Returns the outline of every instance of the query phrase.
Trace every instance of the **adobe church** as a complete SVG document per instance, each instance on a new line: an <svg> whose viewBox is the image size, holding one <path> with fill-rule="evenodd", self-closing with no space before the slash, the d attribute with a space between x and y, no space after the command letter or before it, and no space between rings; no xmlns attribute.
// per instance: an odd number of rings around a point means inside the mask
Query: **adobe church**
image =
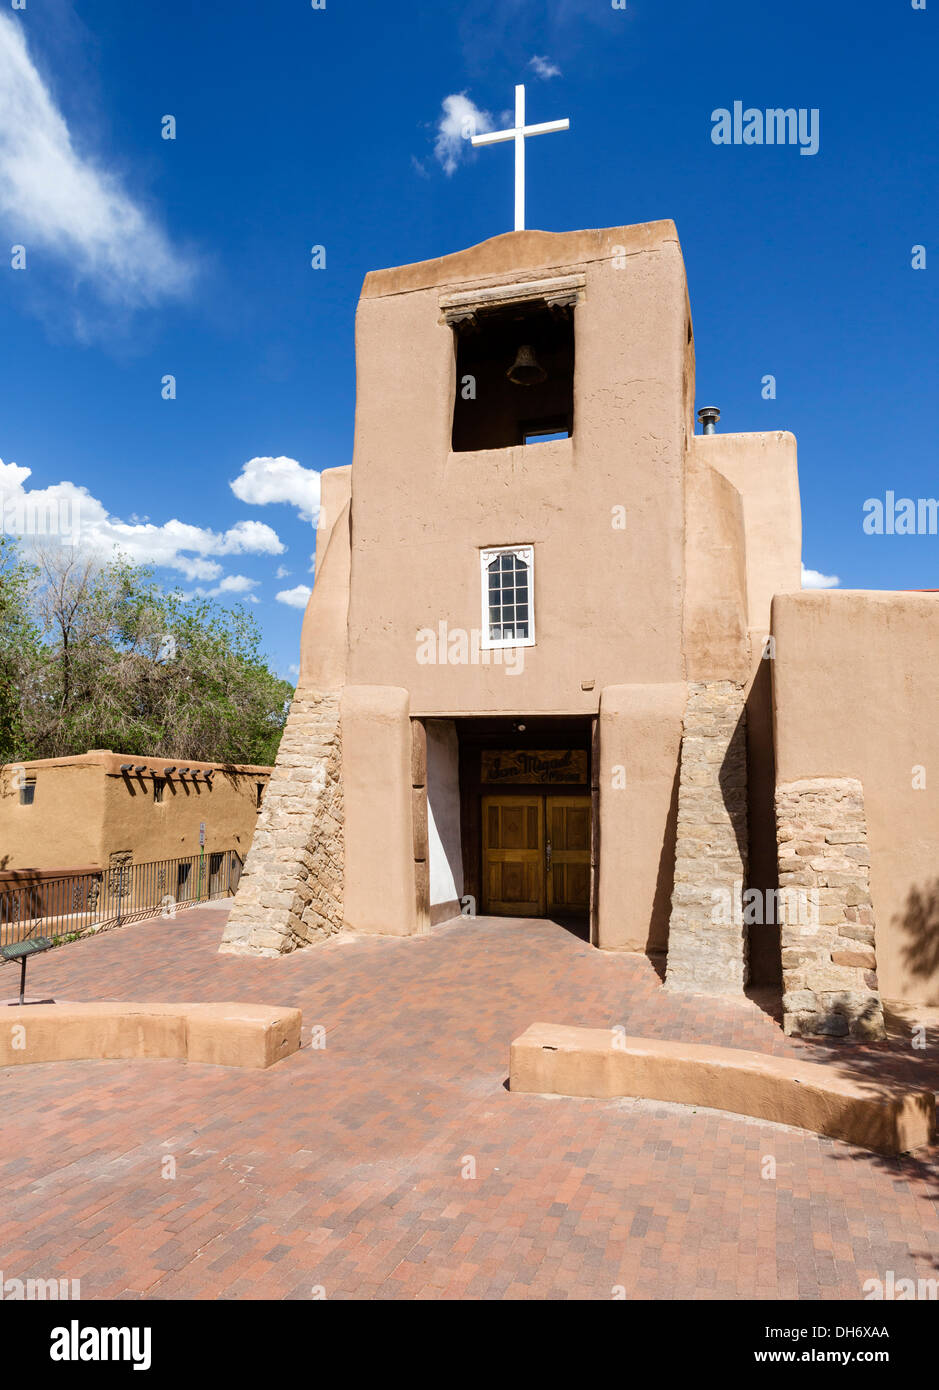
<svg viewBox="0 0 939 1390"><path fill-rule="evenodd" d="M299 684L221 950L273 956L318 943L339 930L409 936L466 915L563 920L599 950L648 952L663 961L666 989L739 995L749 983L781 985L787 1032L862 1040L883 1036L882 998L939 1005L939 806L938 595L800 590L801 526L795 440L790 433L718 433L715 411L702 410L706 432L695 434L695 349L684 265L675 225L666 222L565 233L514 231L437 260L369 273L359 302L356 333L357 397L353 465L323 472L314 588L304 620Z"/></svg>

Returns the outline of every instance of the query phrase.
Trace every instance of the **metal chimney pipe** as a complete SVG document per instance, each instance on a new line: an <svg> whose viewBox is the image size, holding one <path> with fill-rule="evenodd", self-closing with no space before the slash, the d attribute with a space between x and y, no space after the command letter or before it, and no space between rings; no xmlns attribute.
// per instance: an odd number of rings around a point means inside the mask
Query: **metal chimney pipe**
<svg viewBox="0 0 939 1390"><path fill-rule="evenodd" d="M705 435L716 433L716 424L720 417L720 412L719 408L713 407L703 407L697 411L698 418L702 425L702 430Z"/></svg>

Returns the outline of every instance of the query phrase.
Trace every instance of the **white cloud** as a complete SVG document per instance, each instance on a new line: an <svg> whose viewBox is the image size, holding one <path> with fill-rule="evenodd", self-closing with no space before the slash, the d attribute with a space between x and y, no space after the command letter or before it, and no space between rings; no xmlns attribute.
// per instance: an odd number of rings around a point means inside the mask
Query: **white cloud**
<svg viewBox="0 0 939 1390"><path fill-rule="evenodd" d="M802 588L807 589L824 589L836 587L840 584L840 578L836 576L826 575L816 570L806 568L803 563L802 568Z"/></svg>
<svg viewBox="0 0 939 1390"><path fill-rule="evenodd" d="M151 216L123 189L118 179L75 150L70 130L28 52L21 22L0 14L0 220L5 238L14 243L48 249L80 276L92 279L104 299L127 306L152 304L165 297L185 293L192 280L195 268L187 256L175 250Z"/></svg>
<svg viewBox="0 0 939 1390"><path fill-rule="evenodd" d="M31 475L31 470L27 467L18 465L14 463L5 464L0 459L0 489L2 489L2 495L23 491L22 486Z"/></svg>
<svg viewBox="0 0 939 1390"><path fill-rule="evenodd" d="M176 569L190 580L213 581L222 576L222 564L209 557L239 554L281 554L286 550L273 528L254 520L242 521L222 533L174 519L159 525L148 522L125 522L110 515L103 503L82 486L66 480L38 490L25 487L32 470L0 461L0 530L21 536L26 546L33 542L70 544L106 560L119 550L134 562Z"/></svg>
<svg viewBox="0 0 939 1390"><path fill-rule="evenodd" d="M494 129L490 113L480 110L463 92L444 97L433 153L449 177L453 174L464 156L472 147L470 141L472 135L485 133Z"/></svg>
<svg viewBox="0 0 939 1390"><path fill-rule="evenodd" d="M237 523L223 534L223 544L218 553L251 553L282 554L285 549L273 529L264 523L253 520L246 520Z"/></svg>
<svg viewBox="0 0 939 1390"><path fill-rule="evenodd" d="M257 587L258 581L243 575L237 574L223 577L219 584L210 589L198 587L194 590L195 596L206 597L217 597L229 594L246 594L252 589Z"/></svg>
<svg viewBox="0 0 939 1390"><path fill-rule="evenodd" d="M536 74L540 78L547 80L553 77L561 75L561 69L552 61L545 56L534 55L531 59L528 65Z"/></svg>
<svg viewBox="0 0 939 1390"><path fill-rule="evenodd" d="M312 591L311 587L300 584L291 589L279 591L275 596L276 600L286 605L300 609L305 608Z"/></svg>
<svg viewBox="0 0 939 1390"><path fill-rule="evenodd" d="M281 565L277 567L275 574L275 578L282 579L289 576L291 572L286 566Z"/></svg>
<svg viewBox="0 0 939 1390"><path fill-rule="evenodd" d="M238 477L230 481L231 491L242 501L257 505L267 505L271 503L286 503L297 507L301 519L313 522L318 514L320 502L320 474L315 470L305 468L292 458L282 456L278 457L255 457L244 464Z"/></svg>
<svg viewBox="0 0 939 1390"><path fill-rule="evenodd" d="M259 581L240 574L223 576L218 584L210 588L199 586L190 591L183 591L183 598L187 601L197 598L217 598L236 595L254 604L261 602L252 591L257 585Z"/></svg>
<svg viewBox="0 0 939 1390"><path fill-rule="evenodd" d="M218 587L218 592L222 593L229 592L244 592L255 587L259 581L243 575L237 574L224 577Z"/></svg>

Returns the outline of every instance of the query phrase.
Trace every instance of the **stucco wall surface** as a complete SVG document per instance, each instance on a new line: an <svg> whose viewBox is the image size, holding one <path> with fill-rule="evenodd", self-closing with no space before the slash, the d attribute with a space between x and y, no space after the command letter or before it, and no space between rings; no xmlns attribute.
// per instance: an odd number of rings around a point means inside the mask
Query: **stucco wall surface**
<svg viewBox="0 0 939 1390"><path fill-rule="evenodd" d="M882 997L939 1005L939 785L939 675L939 595L892 592L808 591L774 598L772 623L776 646L774 665L774 712L777 784L819 777L858 779L863 787L871 862L870 886L877 931L877 970Z"/></svg>
<svg viewBox="0 0 939 1390"><path fill-rule="evenodd" d="M410 690L412 714L595 712L604 685L681 680L684 543L683 451L689 427L685 386L690 324L683 262L675 228L668 222L576 234L512 233L443 261L370 276L357 315L356 443L353 467L349 681L358 684L390 684ZM519 280L548 269L582 274L586 283L575 313L574 425L571 439L452 454L450 436L456 381L454 333L440 310L440 287ZM534 546L536 646L524 650L524 669L514 674L495 662L421 664L416 635L423 629L473 632L481 627L479 549L515 543ZM617 508L625 508L625 527L613 525Z"/></svg>

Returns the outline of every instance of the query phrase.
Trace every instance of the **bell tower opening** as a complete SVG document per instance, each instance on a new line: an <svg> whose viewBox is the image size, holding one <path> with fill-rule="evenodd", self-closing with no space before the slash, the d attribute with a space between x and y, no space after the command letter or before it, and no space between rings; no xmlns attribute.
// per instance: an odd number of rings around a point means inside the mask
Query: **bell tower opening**
<svg viewBox="0 0 939 1390"><path fill-rule="evenodd" d="M505 448L572 435L573 426L574 323L572 305L530 301L506 306L478 308L454 323L456 362L456 390L453 415L452 450L458 452Z"/></svg>

